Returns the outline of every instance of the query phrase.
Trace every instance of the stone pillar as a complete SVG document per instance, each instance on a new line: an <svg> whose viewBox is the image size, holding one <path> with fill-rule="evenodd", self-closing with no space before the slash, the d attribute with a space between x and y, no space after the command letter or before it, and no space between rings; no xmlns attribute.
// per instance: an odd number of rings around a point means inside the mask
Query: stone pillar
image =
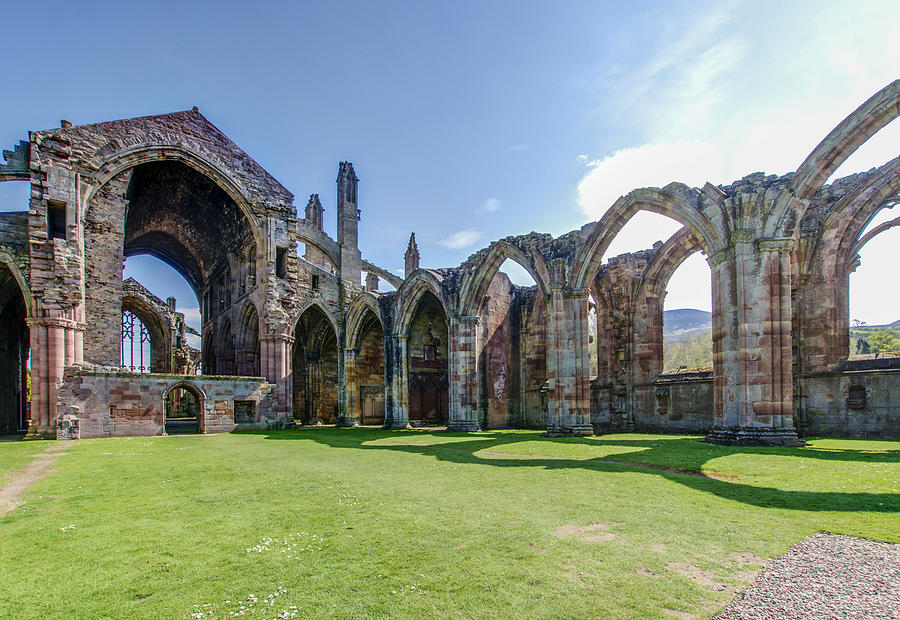
<svg viewBox="0 0 900 620"><path fill-rule="evenodd" d="M75 344L78 327L74 320L57 317L30 318L29 325L32 355L31 363L32 381L32 394L31 413L27 438L32 439L47 439L56 437L56 427L58 391L63 379L65 365L75 362Z"/></svg>
<svg viewBox="0 0 900 620"><path fill-rule="evenodd" d="M477 369L477 339L479 320L477 316L450 317L448 350L449 354L449 410L448 431L471 432L480 430L477 419L479 396L479 385Z"/></svg>
<svg viewBox="0 0 900 620"><path fill-rule="evenodd" d="M755 239L751 231L735 231L732 235L732 247L710 257L713 279L713 342L715 393L715 426L706 438L708 442L735 445L802 445L794 429L791 334L791 261L792 239Z"/></svg>
<svg viewBox="0 0 900 620"><path fill-rule="evenodd" d="M336 425L340 427L351 427L359 425L360 415L358 397L359 392L358 381L358 349L346 348L343 355L343 378L339 377L339 414Z"/></svg>
<svg viewBox="0 0 900 620"><path fill-rule="evenodd" d="M549 311L548 356L547 365L549 390L547 436L581 436L594 434L590 422L590 360L589 355L588 290L573 291L565 286L566 263L564 259L554 259L551 263L551 290Z"/></svg>
<svg viewBox="0 0 900 620"><path fill-rule="evenodd" d="M292 405L292 374L291 355L293 338L285 334L264 334L259 337L260 343L260 374L270 382L278 386L274 412L287 423L293 424Z"/></svg>
<svg viewBox="0 0 900 620"><path fill-rule="evenodd" d="M392 406L386 413L384 427L392 429L409 429L408 417L409 413L408 364L407 355L407 335L393 335L392 339L391 354L391 381L390 385Z"/></svg>

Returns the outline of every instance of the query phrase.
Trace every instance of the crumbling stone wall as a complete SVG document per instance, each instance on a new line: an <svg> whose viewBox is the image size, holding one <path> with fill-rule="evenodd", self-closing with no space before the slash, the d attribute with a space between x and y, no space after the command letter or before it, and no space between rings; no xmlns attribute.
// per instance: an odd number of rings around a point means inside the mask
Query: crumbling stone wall
<svg viewBox="0 0 900 620"><path fill-rule="evenodd" d="M255 411L255 424L262 427L281 423L281 418L274 408L274 394L278 387L259 379L209 376L186 378L180 375L126 373L113 369L82 369L76 366L68 369L59 393L60 415L78 417L79 438L87 438L142 435L149 436L165 434L165 396L169 390L185 384L202 394L200 428L203 433L229 432L236 427L234 419L234 401L253 402Z"/></svg>

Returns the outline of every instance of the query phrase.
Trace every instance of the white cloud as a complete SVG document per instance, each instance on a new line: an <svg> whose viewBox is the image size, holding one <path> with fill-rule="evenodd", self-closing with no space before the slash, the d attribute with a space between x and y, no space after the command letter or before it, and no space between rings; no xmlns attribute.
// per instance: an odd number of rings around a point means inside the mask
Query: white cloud
<svg viewBox="0 0 900 620"><path fill-rule="evenodd" d="M590 219L599 219L618 198L636 188L645 187L662 187L675 180L691 186L702 186L708 180L721 182L724 161L722 149L716 145L698 141L680 141L644 145L639 147L623 149L604 159L585 162L590 169L577 185L579 205Z"/></svg>
<svg viewBox="0 0 900 620"><path fill-rule="evenodd" d="M462 249L473 245L482 237L482 233L478 231L470 229L466 229L457 232L442 240L438 241L439 244L450 249Z"/></svg>
<svg viewBox="0 0 900 620"><path fill-rule="evenodd" d="M489 213L498 211L502 205L501 201L495 197L491 197L486 200L483 206L483 210Z"/></svg>
<svg viewBox="0 0 900 620"><path fill-rule="evenodd" d="M529 149L529 145L524 143L519 143L521 144L516 144L509 147L510 152L511 151L524 151Z"/></svg>
<svg viewBox="0 0 900 620"><path fill-rule="evenodd" d="M186 324L198 330L199 331L201 324L201 313L199 307L190 307L188 308L178 308L177 311L183 314L185 319Z"/></svg>

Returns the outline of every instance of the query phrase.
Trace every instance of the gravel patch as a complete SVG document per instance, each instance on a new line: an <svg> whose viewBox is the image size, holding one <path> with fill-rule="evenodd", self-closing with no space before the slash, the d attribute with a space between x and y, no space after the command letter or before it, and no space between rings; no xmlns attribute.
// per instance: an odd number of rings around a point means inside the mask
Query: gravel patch
<svg viewBox="0 0 900 620"><path fill-rule="evenodd" d="M752 585L736 597L716 618L721 620L776 618L792 619L807 618L875 618L900 619L900 545L818 532L794 546L784 555L774 559L766 565Z"/></svg>

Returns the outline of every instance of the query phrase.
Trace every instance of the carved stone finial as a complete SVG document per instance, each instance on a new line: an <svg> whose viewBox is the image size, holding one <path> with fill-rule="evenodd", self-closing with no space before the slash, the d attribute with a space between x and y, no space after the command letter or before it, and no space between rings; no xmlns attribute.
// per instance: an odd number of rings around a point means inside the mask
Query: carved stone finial
<svg viewBox="0 0 900 620"><path fill-rule="evenodd" d="M318 194L315 193L310 195L310 197L306 207L305 218L307 220L317 228L321 230L323 229L323 217L324 209L320 201Z"/></svg>
<svg viewBox="0 0 900 620"><path fill-rule="evenodd" d="M415 237L415 233L413 232L410 237L408 247L404 256L405 260L405 270L404 274L408 278L410 274L419 268L419 261L420 257Z"/></svg>

